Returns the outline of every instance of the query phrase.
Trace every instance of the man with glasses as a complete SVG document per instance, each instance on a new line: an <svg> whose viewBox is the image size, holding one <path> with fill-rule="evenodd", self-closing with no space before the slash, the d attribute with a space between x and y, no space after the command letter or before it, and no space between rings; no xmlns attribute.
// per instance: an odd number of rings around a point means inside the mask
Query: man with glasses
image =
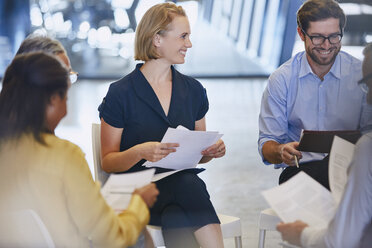
<svg viewBox="0 0 372 248"><path fill-rule="evenodd" d="M372 112L372 108L367 106L365 100L366 94L358 86L356 82L362 78L361 64L359 60L340 50L346 18L344 13L335 0L308 0L300 8L297 13L298 33L305 46L305 51L299 53L278 68L270 77L262 98L259 120L259 137L258 144L260 154L265 164L275 164L275 168L284 168L279 179L279 183L283 183L302 170L329 189L328 174L328 158L327 154L301 152L297 150L302 129L307 130L354 130L363 128L372 122L372 118L368 113Z"/></svg>
<svg viewBox="0 0 372 248"><path fill-rule="evenodd" d="M347 184L341 201L334 218L330 223L328 227L321 228L317 227L310 227L305 223L301 221L297 221L292 223L282 223L278 224L277 229L281 232L283 240L302 247L335 247L340 248L367 247L371 247L372 241L372 191L371 187L372 183L372 132L371 129L368 133L364 134L357 143L353 161L350 166ZM364 78L358 82L362 89L368 93L368 102L372 105L372 42L365 47L364 52L363 72Z"/></svg>

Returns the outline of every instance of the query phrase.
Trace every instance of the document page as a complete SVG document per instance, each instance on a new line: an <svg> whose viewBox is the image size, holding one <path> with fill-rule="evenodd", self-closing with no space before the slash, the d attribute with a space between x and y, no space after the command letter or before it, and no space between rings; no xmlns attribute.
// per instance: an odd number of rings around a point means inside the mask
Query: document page
<svg viewBox="0 0 372 248"><path fill-rule="evenodd" d="M184 128L168 128L168 129L163 138L161 143L178 143L180 146L176 148L176 152L170 154L166 157L156 162L152 162L148 161L144 163L144 166L149 167L158 167L179 170L196 167L202 156L201 152L205 149L217 142L223 135L217 132L205 131L194 131L188 130Z"/></svg>
<svg viewBox="0 0 372 248"><path fill-rule="evenodd" d="M335 135L333 142L330 154L329 163L329 178L330 188L335 201L337 206L341 200L347 181L348 177L348 169L353 158L355 147L355 145Z"/></svg>
<svg viewBox="0 0 372 248"><path fill-rule="evenodd" d="M119 174L111 174L104 186L102 187L101 192L107 203L109 205L117 212L121 212L122 210L126 209L129 204L132 194L135 189L146 185L150 183L155 173L155 169L150 169L139 172Z"/></svg>
<svg viewBox="0 0 372 248"><path fill-rule="evenodd" d="M268 190L262 192L265 199L278 215L284 222L293 222L300 219L311 226L317 226L322 227L326 226L333 217L336 209L334 200L330 192L320 184L305 173L304 172L300 172L285 183Z"/></svg>

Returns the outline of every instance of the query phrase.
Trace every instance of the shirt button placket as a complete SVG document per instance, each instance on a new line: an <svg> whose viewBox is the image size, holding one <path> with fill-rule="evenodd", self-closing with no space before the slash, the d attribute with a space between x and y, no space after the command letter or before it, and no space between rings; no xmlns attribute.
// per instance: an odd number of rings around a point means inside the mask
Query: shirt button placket
<svg viewBox="0 0 372 248"><path fill-rule="evenodd" d="M325 98L325 94L326 96L324 89L324 82L318 79L318 85L319 83L318 92L318 108L319 113L318 120L318 128L322 128L322 124L325 117L325 102L326 104Z"/></svg>

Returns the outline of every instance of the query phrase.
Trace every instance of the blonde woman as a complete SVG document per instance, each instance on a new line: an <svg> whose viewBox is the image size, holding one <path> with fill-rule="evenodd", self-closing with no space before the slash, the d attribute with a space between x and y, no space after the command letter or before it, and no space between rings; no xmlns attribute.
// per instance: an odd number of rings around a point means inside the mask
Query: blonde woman
<svg viewBox="0 0 372 248"><path fill-rule="evenodd" d="M179 72L172 65L184 63L187 51L192 45L190 39L190 29L188 19L182 7L169 3L164 3L153 6L145 13L136 30L135 49L135 59L145 61L136 66L135 70L125 77L111 85L107 94L99 108L101 121L101 135L102 165L104 170L108 172L129 172L147 169L141 166L146 161L157 161L176 151L178 144L160 142L168 127L175 127L181 125L191 130L206 131L206 115L209 106L206 91L198 81ZM160 191L157 203L151 208L151 217L150 224L162 226L163 234L167 248L178 247L223 247L223 243L219 219L209 197L205 184L198 176L199 169L180 171L155 183ZM203 156L200 164L225 155L225 146L223 140L219 141L202 152ZM164 171L158 168L157 172Z"/></svg>

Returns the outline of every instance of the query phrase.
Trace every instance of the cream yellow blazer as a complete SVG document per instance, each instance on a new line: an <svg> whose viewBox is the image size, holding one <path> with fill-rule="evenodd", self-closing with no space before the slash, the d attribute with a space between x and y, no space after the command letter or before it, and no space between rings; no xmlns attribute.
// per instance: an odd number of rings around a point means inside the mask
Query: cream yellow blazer
<svg viewBox="0 0 372 248"><path fill-rule="evenodd" d="M79 147L68 141L60 139L52 134L43 135L47 145L40 144L30 135L25 135L16 141L7 142L0 145L0 210L2 214L8 211L24 209L32 209L39 214L50 233L57 247L88 247L90 239L94 247L124 247L135 244L139 235L149 220L149 210L140 196L134 195L127 210L118 215L108 206L100 193L100 187L93 180L83 153Z"/></svg>

